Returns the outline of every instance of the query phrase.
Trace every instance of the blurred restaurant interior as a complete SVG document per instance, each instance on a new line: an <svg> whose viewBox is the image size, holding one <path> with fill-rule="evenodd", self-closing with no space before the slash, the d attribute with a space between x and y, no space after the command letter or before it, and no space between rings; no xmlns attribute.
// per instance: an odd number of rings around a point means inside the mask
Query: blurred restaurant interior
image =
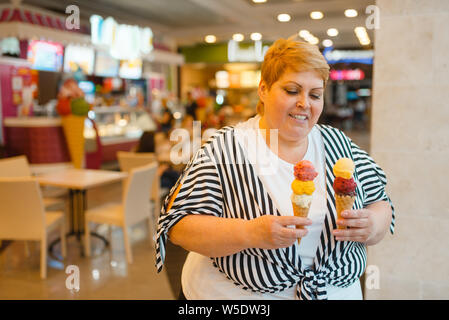
<svg viewBox="0 0 449 320"><path fill-rule="evenodd" d="M157 219L166 196L195 150L194 142L181 161L173 161L173 147L180 141L171 134L178 128L184 128L204 142L215 130L245 121L256 114L261 63L268 47L277 39L294 36L319 47L330 67L330 77L324 93L324 110L318 122L341 129L362 148L368 151L387 173L389 191L396 206L397 230L378 246L368 249L368 265L376 265L380 271L380 286L373 289L361 282L365 299L449 299L448 252L440 248L449 225L446 188L448 149L448 64L443 55L449 48L449 35L441 31L449 15L449 1L387 0L136 0L68 1L46 0L0 0L0 179L0 215L0 219L14 227L0 228L0 299L177 299L181 286L181 272L187 251L168 242L165 268L158 274L155 265L155 246ZM76 266L81 276L78 288L68 288L66 282L71 266ZM377 7L380 13L380 27L369 24ZM421 172L418 168L422 156L433 164ZM413 172L424 183L417 187L410 176ZM437 263L439 278L430 270ZM91 236L85 239L85 228L90 228ZM13 184L7 184L7 178L18 178ZM194 126L194 121L201 121L200 130ZM84 169L76 174L71 168Z"/></svg>

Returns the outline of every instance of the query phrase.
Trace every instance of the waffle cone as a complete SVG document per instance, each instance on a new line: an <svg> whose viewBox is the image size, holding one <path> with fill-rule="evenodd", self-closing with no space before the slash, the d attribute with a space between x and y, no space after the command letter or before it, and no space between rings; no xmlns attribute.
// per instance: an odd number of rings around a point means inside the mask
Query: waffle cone
<svg viewBox="0 0 449 320"><path fill-rule="evenodd" d="M341 214L344 210L348 210L352 209L352 207L355 201L355 196L341 195L336 194L335 199L337 215L337 219L341 218ZM347 227L342 226L338 226L338 229L344 229Z"/></svg>
<svg viewBox="0 0 449 320"><path fill-rule="evenodd" d="M292 202L293 212L294 210L294 216L303 217L307 217L309 212L310 206L306 207L303 207L299 206ZM297 229L302 229L305 227L301 226L296 226ZM300 244L301 238L298 238L298 245Z"/></svg>
<svg viewBox="0 0 449 320"><path fill-rule="evenodd" d="M84 124L85 116L68 115L62 117L62 124L67 144L72 162L75 168L83 168L84 152Z"/></svg>

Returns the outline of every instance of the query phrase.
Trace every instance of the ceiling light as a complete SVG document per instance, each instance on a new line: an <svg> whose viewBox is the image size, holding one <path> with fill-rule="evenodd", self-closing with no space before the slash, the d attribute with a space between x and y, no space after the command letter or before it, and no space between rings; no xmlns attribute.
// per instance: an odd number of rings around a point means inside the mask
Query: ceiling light
<svg viewBox="0 0 449 320"><path fill-rule="evenodd" d="M268 0L251 0L255 3L264 3Z"/></svg>
<svg viewBox="0 0 449 320"><path fill-rule="evenodd" d="M307 30L300 30L298 34L299 34L300 37L304 38L311 33Z"/></svg>
<svg viewBox="0 0 449 320"><path fill-rule="evenodd" d="M288 14L282 13L284 14L280 14L277 16L277 20L281 22L287 22L291 20L291 16Z"/></svg>
<svg viewBox="0 0 449 320"><path fill-rule="evenodd" d="M314 35L310 34L308 34L304 37L304 41L305 40L308 42L310 42L311 39L315 38Z"/></svg>
<svg viewBox="0 0 449 320"><path fill-rule="evenodd" d="M331 28L327 30L327 32L328 36L333 37L338 35L339 33L337 29L335 28Z"/></svg>
<svg viewBox="0 0 449 320"><path fill-rule="evenodd" d="M239 42L244 40L244 35L239 33L235 34L232 36L233 40Z"/></svg>
<svg viewBox="0 0 449 320"><path fill-rule="evenodd" d="M315 45L319 43L319 39L317 37L313 37L309 40L308 41L309 43L313 45Z"/></svg>
<svg viewBox="0 0 449 320"><path fill-rule="evenodd" d="M311 18L316 20L321 19L324 17L323 13L320 11L314 11L310 13L310 16Z"/></svg>
<svg viewBox="0 0 449 320"><path fill-rule="evenodd" d="M354 30L357 36L363 36L367 35L366 29L363 27L356 27Z"/></svg>
<svg viewBox="0 0 449 320"><path fill-rule="evenodd" d="M205 42L208 43L215 43L216 41L216 36L212 35L206 35L204 39Z"/></svg>
<svg viewBox="0 0 449 320"><path fill-rule="evenodd" d="M354 30L357 37L361 45L369 45L371 42L369 38L368 34L365 28L363 27L356 27Z"/></svg>
<svg viewBox="0 0 449 320"><path fill-rule="evenodd" d="M326 47L331 47L333 45L333 41L329 39L324 39L322 42L323 46Z"/></svg>
<svg viewBox="0 0 449 320"><path fill-rule="evenodd" d="M369 45L371 43L370 39L362 39L361 41L360 39L360 44L365 45Z"/></svg>
<svg viewBox="0 0 449 320"><path fill-rule="evenodd" d="M346 9L344 13L346 17L356 17L358 14L358 12L354 9Z"/></svg>
<svg viewBox="0 0 449 320"><path fill-rule="evenodd" d="M262 35L261 34L256 32L257 33L251 33L250 38L254 41L258 41L262 39Z"/></svg>

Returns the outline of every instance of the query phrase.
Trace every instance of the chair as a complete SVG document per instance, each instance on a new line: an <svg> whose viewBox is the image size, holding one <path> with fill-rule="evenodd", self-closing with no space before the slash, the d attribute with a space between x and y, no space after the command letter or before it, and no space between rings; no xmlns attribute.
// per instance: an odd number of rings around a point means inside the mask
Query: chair
<svg viewBox="0 0 449 320"><path fill-rule="evenodd" d="M57 227L60 227L61 239L61 246L62 256L66 258L65 221L63 213L59 211L45 212L41 191L38 182L34 179L30 177L11 177L9 178L0 178L0 239L7 240L23 240L27 241L32 240L36 241L41 241L41 249L40 274L42 279L47 278L47 249L48 251L47 239L48 233Z"/></svg>
<svg viewBox="0 0 449 320"><path fill-rule="evenodd" d="M130 172L131 169L143 166L152 163L157 163L157 159L155 153L140 153L132 152L118 151L117 156L120 168L121 171ZM160 180L158 175L155 175L152 184L150 194L150 199L154 202L153 219L156 220L159 214L161 207L161 199Z"/></svg>
<svg viewBox="0 0 449 320"><path fill-rule="evenodd" d="M30 167L26 156L23 155L21 156L12 157L8 158L0 159L0 177L31 177L32 175ZM65 202L63 199L50 197L43 197L44 204L47 209L51 206Z"/></svg>
<svg viewBox="0 0 449 320"><path fill-rule="evenodd" d="M4 178L13 177L32 177L31 169L27 160L26 156L22 155L8 158L0 159L0 177L6 177ZM54 206L59 205L64 203L63 199L51 197L44 197L43 200L45 208L48 209ZM25 242L25 251L27 256L29 256L29 249L28 244L29 243Z"/></svg>
<svg viewBox="0 0 449 320"><path fill-rule="evenodd" d="M121 171L129 171L134 168L143 166L156 161L156 157L155 153L150 152L140 153L134 152L118 151L117 156L119 164Z"/></svg>
<svg viewBox="0 0 449 320"><path fill-rule="evenodd" d="M149 219L149 228L152 229L152 224L150 212L150 203L148 200L148 193L157 171L157 163L153 163L142 167L131 169L130 174L125 184L123 191L122 204L107 204L99 207L86 210L85 215L85 254L90 257L91 248L90 247L90 233L89 222L101 224L107 224L117 226L122 228L123 232L127 261L131 264L133 260L129 236L127 229L146 219Z"/></svg>

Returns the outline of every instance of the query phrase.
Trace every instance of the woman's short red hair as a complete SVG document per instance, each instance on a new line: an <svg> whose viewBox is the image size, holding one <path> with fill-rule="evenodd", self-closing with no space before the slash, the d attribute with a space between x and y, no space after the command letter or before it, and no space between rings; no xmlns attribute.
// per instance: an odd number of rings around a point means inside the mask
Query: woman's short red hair
<svg viewBox="0 0 449 320"><path fill-rule="evenodd" d="M285 39L281 38L274 42L267 51L264 58L261 69L261 81L264 81L268 88L268 89L288 70L295 72L314 70L322 77L324 87L325 87L329 77L329 66L324 57L319 50L319 48L306 42L293 40L293 38ZM263 103L259 100L257 107L257 111L259 114L263 114Z"/></svg>

